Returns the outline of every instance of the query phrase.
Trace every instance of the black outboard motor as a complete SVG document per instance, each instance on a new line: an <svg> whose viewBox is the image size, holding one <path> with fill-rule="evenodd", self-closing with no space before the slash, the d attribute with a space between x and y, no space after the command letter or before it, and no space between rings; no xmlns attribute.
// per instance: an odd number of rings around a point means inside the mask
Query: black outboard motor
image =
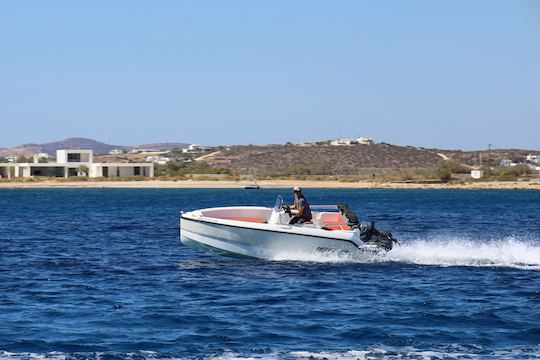
<svg viewBox="0 0 540 360"><path fill-rule="evenodd" d="M373 222L369 221L359 221L357 214L351 210L346 204L337 204L338 208L341 214L345 216L349 220L348 224L352 229L359 228L361 240L366 244L371 245L375 245L387 251L391 250L394 242L398 242L392 235L390 232L376 229Z"/></svg>
<svg viewBox="0 0 540 360"><path fill-rule="evenodd" d="M392 234L390 232L376 229L373 222L369 221L362 221L359 226L360 232L360 237L363 242L370 245L376 245L387 251L391 250L394 242L397 242L397 240L393 238Z"/></svg>

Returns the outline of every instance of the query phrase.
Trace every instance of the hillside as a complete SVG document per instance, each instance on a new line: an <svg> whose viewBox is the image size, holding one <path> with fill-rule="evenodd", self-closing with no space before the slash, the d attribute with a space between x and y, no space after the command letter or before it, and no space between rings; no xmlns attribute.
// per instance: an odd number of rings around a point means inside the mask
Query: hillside
<svg viewBox="0 0 540 360"><path fill-rule="evenodd" d="M441 160L447 159L463 165L465 169L478 165L482 156L484 166L490 157L492 166L497 166L501 159L522 159L528 154L537 151L513 149L490 151L457 151L398 146L381 143L382 144L363 145L359 144L348 146L312 145L308 146L294 145L236 146L219 151L200 158L198 162L206 164L212 167L230 169L235 174L246 174L249 168L255 168L259 176L280 175L340 175L366 177L393 174L400 169L406 169L421 173L433 173Z"/></svg>
<svg viewBox="0 0 540 360"><path fill-rule="evenodd" d="M213 167L220 167L230 169L237 173L241 173L251 167L256 168L259 175L307 175L311 174L322 175L336 174L343 175L361 175L365 176L378 175L392 172L399 168L414 168L427 170L436 168L437 162L442 158L434 151L420 148L395 146L386 144L374 144L372 145L361 145L341 146L319 145L304 146L296 145L240 146L236 146L204 158L203 162Z"/></svg>
<svg viewBox="0 0 540 360"><path fill-rule="evenodd" d="M458 150L454 151L444 150L438 150L436 151L447 156L452 160L459 163L470 166L480 165L481 161L485 166L489 158L493 167L499 164L501 160L506 159L512 160L513 159L521 161L529 154L534 153L539 153L540 151L536 150L518 149L495 149L497 150L485 151L462 151Z"/></svg>
<svg viewBox="0 0 540 360"><path fill-rule="evenodd" d="M182 143L161 143L138 145L112 145L86 138L69 138L63 140L41 144L25 144L10 148L0 148L0 156L29 156L40 152L44 152L54 156L57 150L62 149L88 149L93 150L95 154L104 154L114 149L126 150L127 151L134 149L149 149L168 150L176 148L185 148L190 144Z"/></svg>

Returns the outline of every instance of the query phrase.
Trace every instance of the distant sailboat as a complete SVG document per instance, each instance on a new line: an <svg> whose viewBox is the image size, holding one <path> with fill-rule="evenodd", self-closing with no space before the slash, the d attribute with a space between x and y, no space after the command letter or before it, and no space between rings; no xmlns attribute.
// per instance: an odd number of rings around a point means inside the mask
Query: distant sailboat
<svg viewBox="0 0 540 360"><path fill-rule="evenodd" d="M251 176L252 180L251 184L244 186L244 189L260 189L260 187L257 183L255 175L256 171L256 169L254 169L250 168L248 171L248 176Z"/></svg>

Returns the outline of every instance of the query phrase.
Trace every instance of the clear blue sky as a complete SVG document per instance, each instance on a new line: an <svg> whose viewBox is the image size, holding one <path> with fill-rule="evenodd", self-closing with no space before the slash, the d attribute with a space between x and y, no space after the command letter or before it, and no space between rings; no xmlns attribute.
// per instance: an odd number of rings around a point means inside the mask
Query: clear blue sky
<svg viewBox="0 0 540 360"><path fill-rule="evenodd" d="M540 0L352 1L50 1L0 1L0 148L31 142L47 142L75 136L86 137L115 144L135 144L170 141L216 144L280 143L362 136L396 144L446 148L483 149L490 143L500 147L540 148Z"/></svg>

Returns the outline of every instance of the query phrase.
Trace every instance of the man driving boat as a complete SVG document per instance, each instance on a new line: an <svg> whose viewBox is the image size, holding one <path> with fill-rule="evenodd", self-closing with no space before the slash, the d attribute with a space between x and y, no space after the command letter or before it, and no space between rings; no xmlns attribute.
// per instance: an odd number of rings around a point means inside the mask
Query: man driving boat
<svg viewBox="0 0 540 360"><path fill-rule="evenodd" d="M295 224L297 223L302 224L308 222L312 220L312 215L310 207L308 202L304 195L302 194L302 190L300 186L295 186L293 190L295 198L294 203L291 207L291 212L293 216L289 223L290 224Z"/></svg>

